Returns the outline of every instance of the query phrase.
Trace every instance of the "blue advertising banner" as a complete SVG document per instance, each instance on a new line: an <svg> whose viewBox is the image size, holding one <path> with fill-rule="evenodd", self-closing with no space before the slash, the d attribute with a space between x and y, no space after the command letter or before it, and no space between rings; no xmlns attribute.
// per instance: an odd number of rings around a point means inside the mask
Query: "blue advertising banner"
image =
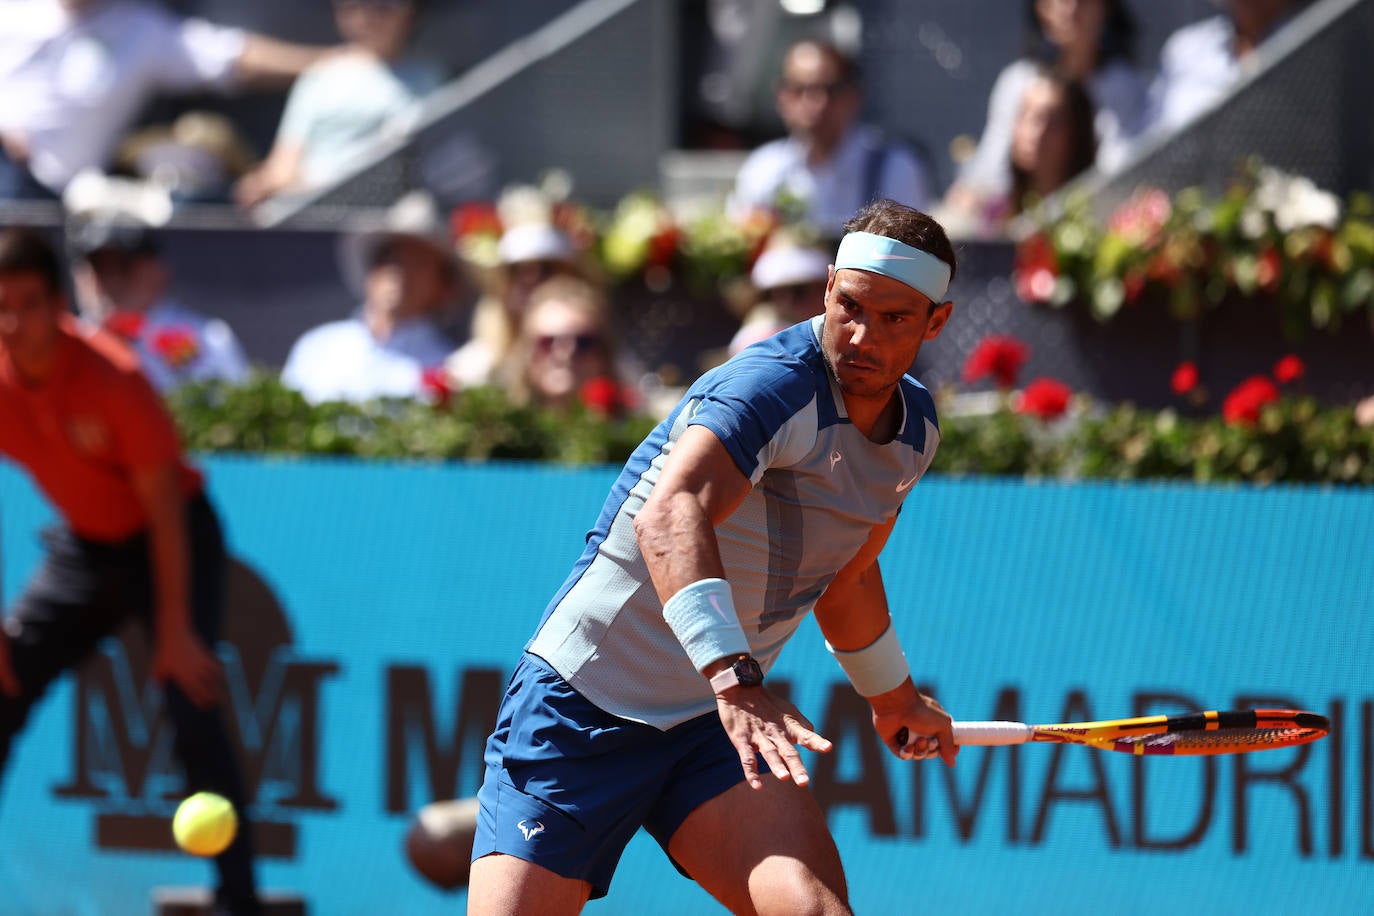
<svg viewBox="0 0 1374 916"><path fill-rule="evenodd" d="M844 859L856 913L911 907L966 913L1154 913L1166 906L1221 914L1364 913L1374 909L1374 700L1368 661L1374 650L1374 491L1045 482L930 477L913 491L882 560L889 598L913 670L957 718L1046 722L1250 706L1297 706L1330 716L1333 736L1304 748L1212 759L1139 759L1063 745L963 750L957 767L897 762L877 742L865 703L850 691L812 624L805 624L773 673L837 749L806 758ZM506 678L543 608L577 556L616 470L496 464L477 466L215 458L203 462L234 558L228 628L219 650L228 677L231 721L252 793L263 888L298 894L315 914L461 913L465 898L429 887L406 863L402 842L414 810L432 799L472 795L480 781L481 750ZM54 687L13 747L0 796L0 914L148 913L155 888L207 885L210 869L171 846L170 817L183 789L136 630ZM641 834L623 859L609 895L588 912L691 914L720 910ZM37 534L52 513L17 470L0 466L0 593L11 603L41 557Z"/></svg>

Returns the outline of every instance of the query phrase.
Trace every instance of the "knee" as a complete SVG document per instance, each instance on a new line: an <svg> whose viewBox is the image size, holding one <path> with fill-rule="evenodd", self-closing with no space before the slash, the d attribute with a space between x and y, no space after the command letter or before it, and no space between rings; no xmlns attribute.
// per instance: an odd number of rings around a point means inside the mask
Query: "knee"
<svg viewBox="0 0 1374 916"><path fill-rule="evenodd" d="M842 875L827 880L800 862L764 861L749 879L749 891L757 916L849 916L852 912L848 904L847 892Z"/></svg>

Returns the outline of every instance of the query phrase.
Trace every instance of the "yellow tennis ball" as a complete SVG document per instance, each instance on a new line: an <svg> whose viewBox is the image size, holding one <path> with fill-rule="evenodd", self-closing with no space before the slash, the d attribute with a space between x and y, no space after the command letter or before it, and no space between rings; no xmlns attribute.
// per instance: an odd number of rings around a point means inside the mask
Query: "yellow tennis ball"
<svg viewBox="0 0 1374 916"><path fill-rule="evenodd" d="M185 851L193 855L209 857L218 855L231 844L236 834L238 823L236 813L231 803L222 796L209 792L198 792L183 800L175 813L172 824L173 835L178 845Z"/></svg>

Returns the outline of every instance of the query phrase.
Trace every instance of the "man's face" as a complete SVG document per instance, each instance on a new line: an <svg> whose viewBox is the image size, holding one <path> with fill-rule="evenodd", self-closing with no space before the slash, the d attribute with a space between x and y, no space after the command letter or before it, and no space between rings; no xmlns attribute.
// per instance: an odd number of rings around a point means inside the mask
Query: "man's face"
<svg viewBox="0 0 1374 916"><path fill-rule="evenodd" d="M396 236L382 243L373 258L364 283L368 306L383 310L399 320L432 314L445 304L452 292L452 275L440 254L424 241L406 236Z"/></svg>
<svg viewBox="0 0 1374 916"><path fill-rule="evenodd" d="M840 64L823 49L812 45L801 45L790 52L784 62L782 76L776 95L777 109L790 135L805 140L832 144L840 138L857 117L861 104L861 98L857 85L843 80Z"/></svg>
<svg viewBox="0 0 1374 916"><path fill-rule="evenodd" d="M950 303L935 305L924 295L890 277L855 269L832 269L826 295L822 342L823 352L845 396L885 401L914 362L923 343L938 336L953 309Z"/></svg>
<svg viewBox="0 0 1374 916"><path fill-rule="evenodd" d="M102 249L92 253L75 266L74 277L79 304L84 315L103 321L113 311L146 312L165 291L167 279L165 269L156 257L146 253L132 253L115 249Z"/></svg>
<svg viewBox="0 0 1374 916"><path fill-rule="evenodd" d="M52 290L40 275L27 271L0 274L0 343L13 358L22 362L40 360L50 354L58 338L60 317L66 307L65 297L59 292Z"/></svg>

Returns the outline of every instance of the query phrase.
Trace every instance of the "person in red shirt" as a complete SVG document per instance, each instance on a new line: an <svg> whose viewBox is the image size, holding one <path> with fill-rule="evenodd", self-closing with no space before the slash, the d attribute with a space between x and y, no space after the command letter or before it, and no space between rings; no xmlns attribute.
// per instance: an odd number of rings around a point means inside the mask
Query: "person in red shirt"
<svg viewBox="0 0 1374 916"><path fill-rule="evenodd" d="M217 516L205 495L201 474L183 459L175 425L129 350L108 331L89 331L70 314L58 255L39 233L27 228L0 231L0 453L24 466L58 511L62 521L45 534L46 558L5 620L0 640L0 768L34 704L57 677L95 651L99 641L135 615L151 633L153 675L163 683L167 710L176 731L175 750L186 771L188 791L211 790L231 799L243 821L245 800L236 757L217 711L225 693L222 668L212 652L223 611L227 557ZM219 873L216 912L258 913L249 828L215 861Z"/></svg>

